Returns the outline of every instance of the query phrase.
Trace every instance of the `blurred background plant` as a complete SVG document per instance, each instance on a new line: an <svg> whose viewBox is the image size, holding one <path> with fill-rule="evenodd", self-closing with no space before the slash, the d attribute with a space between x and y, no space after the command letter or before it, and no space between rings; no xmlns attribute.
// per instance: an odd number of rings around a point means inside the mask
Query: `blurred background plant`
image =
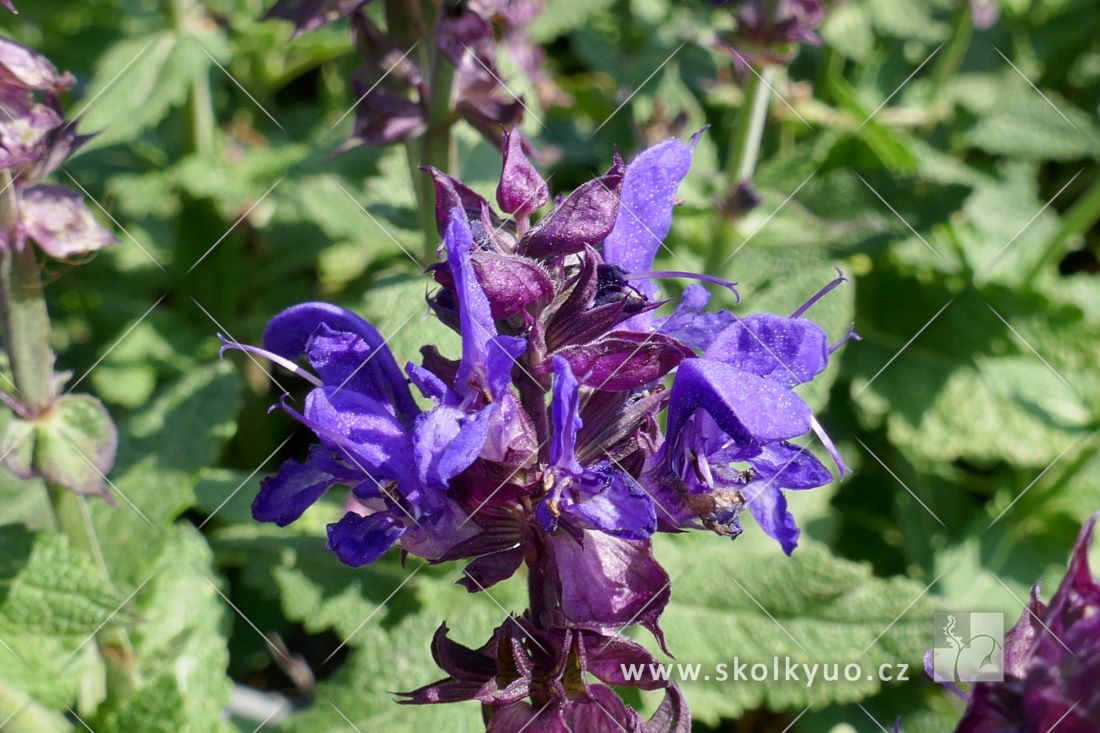
<svg viewBox="0 0 1100 733"><path fill-rule="evenodd" d="M952 729L963 708L918 673L935 609L1001 610L1015 620L1035 579L1054 589L1081 522L1099 506L1100 219L1100 18L1086 0L828 2L809 42L765 56L743 41L744 7L665 0L554 0L523 29L545 53L543 79L505 42L493 58L509 98L524 98L523 131L550 155L542 168L557 191L593 178L610 155L708 125L659 267L728 276L741 282L742 311L790 312L840 265L856 279L814 310L835 335L853 320L862 337L808 394L857 473L839 487L791 498L807 535L792 559L748 533L731 545L703 535L656 545L677 585L663 625L678 661L708 663L802 654L831 661L910 662L912 682L888 685L684 683L699 730L827 732L887 728L900 715L905 732ZM62 367L90 369L85 386L104 400L119 426L118 458L109 478L119 506L88 506L115 588L90 581L93 558L42 539L52 526L43 484L0 475L0 730L199 731L481 730L475 705L445 711L397 707L389 694L436 678L425 640L444 616L455 639L474 644L523 602L523 589L504 584L489 597L469 597L441 570L392 557L357 572L339 566L316 538L341 507L320 505L289 531L255 525L248 516L258 479L306 445L289 420L264 415L286 381L247 361L244 378L216 359L216 332L254 343L268 317L291 303L321 297L358 310L378 324L400 360L422 342L455 343L427 315L418 186L404 145L345 147L358 128L352 106L382 72L363 68L348 19L293 37L293 23L263 19L270 6L257 0L115 0L69 5L23 0L19 15L0 18L5 32L76 76L70 116L95 136L54 177L87 195L95 214L120 240L81 263L40 262ZM496 147L465 117L450 123L451 172L491 196L501 164ZM103 655L87 638L106 629L127 632L141 679L125 693L108 686ZM383 29L387 3L370 3L366 16ZM731 198L747 177L752 196Z"/></svg>

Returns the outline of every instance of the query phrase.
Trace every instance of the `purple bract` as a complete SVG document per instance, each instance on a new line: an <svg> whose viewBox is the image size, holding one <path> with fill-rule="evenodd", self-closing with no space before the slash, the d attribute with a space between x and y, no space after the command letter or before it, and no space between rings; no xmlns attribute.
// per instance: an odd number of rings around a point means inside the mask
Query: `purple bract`
<svg viewBox="0 0 1100 733"><path fill-rule="evenodd" d="M115 242L113 235L96 220L81 195L63 186L40 185L41 181L60 166L89 137L76 134L73 124L65 121L58 96L72 87L76 80L68 73L60 73L50 61L18 43L0 37L0 107L4 112L0 124L0 170L7 170L12 177L18 201L19 215L13 233L0 233L0 246L22 248L28 239L33 240L46 255L61 259L82 256Z"/></svg>
<svg viewBox="0 0 1100 733"><path fill-rule="evenodd" d="M320 302L295 306L271 319L260 347L225 345L270 358L313 384L301 408L284 399L280 407L311 429L318 440L303 461L289 460L262 485L253 505L254 518L283 525L294 521L326 492L340 485L350 492L345 517L329 526L329 547L346 563L357 566L374 561L394 545L432 562L465 560L461 585L476 593L527 567L531 606L523 617L509 619L480 650L465 649L439 633L432 649L449 678L407 695L414 704L478 699L488 710L490 731L575 730L687 731L690 719L678 691L668 686L665 704L645 722L613 693L619 662L649 658L644 649L617 636L624 627L640 624L664 643L658 621L670 595L669 578L651 552L654 532L704 528L736 538L744 509L790 554L800 533L783 494L829 483L832 473L796 439L816 433L842 473L847 469L796 388L823 372L832 353L853 334L833 343L804 313L845 278L841 275L789 316L706 311L709 294L699 283L688 286L675 312L661 317L657 279L692 278L736 292L732 283L686 272L654 272L654 259L670 229L676 191L690 167L694 143L667 140L552 201L546 182L525 156L523 142L515 130L506 135L498 202L511 217L503 218L478 192L432 168L444 261L429 268L439 288L427 297L433 313L462 336L461 353L451 358L425 343L420 364L407 363L403 372L376 329L352 312ZM424 399L413 400L410 382Z"/></svg>
<svg viewBox="0 0 1100 733"><path fill-rule="evenodd" d="M1100 714L1100 626L1100 585L1090 571L1088 553L1098 516L1094 515L1083 527L1072 554L1066 575L1048 605L1040 601L1038 584L1032 588L1027 609L1004 639L1004 682L976 682L969 696L969 704L956 733L1025 733L1055 730L1065 733L1087 733L1095 730Z"/></svg>

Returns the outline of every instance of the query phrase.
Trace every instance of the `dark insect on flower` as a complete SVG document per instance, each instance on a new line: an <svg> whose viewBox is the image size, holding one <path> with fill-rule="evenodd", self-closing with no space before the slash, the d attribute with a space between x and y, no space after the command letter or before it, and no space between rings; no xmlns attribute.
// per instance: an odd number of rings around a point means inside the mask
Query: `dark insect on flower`
<svg viewBox="0 0 1100 733"><path fill-rule="evenodd" d="M736 538L744 509L790 554L799 532L782 493L825 485L832 475L796 438L817 434L843 474L845 467L828 436L793 389L817 376L851 333L834 343L805 315L815 302L846 280L841 274L790 316L709 311L704 282L737 293L734 284L704 274L654 270L654 259L670 229L677 188L689 169L696 141L667 140L642 152L628 166L617 158L605 174L554 200L514 130L503 140L504 162L496 197L508 219L479 194L439 170L426 169L434 182L444 261L428 268L438 288L427 296L432 313L461 336L461 353L452 359L425 343L421 363L400 368L376 329L348 310L318 302L295 306L271 319L260 347L225 345L270 358L313 384L301 409L285 398L279 406L311 429L318 440L304 461L290 460L262 484L252 508L255 519L288 525L335 485L350 490L346 516L329 527L329 547L347 564L372 563L393 545L433 562L467 561L460 584L476 593L526 568L531 602L527 615L508 621L481 650L466 650L438 635L433 649L450 678L409 694L410 703L474 699L489 707L490 731L594 729L601 706L629 731L687 731L689 717L673 687L657 716L644 722L605 685L619 683L604 649L629 660L645 652L614 637L629 624L647 628L664 644L658 622L670 596L668 576L652 555L652 534L699 527ZM672 314L662 316L658 280L693 278ZM410 382L432 406L422 410L411 396Z"/></svg>

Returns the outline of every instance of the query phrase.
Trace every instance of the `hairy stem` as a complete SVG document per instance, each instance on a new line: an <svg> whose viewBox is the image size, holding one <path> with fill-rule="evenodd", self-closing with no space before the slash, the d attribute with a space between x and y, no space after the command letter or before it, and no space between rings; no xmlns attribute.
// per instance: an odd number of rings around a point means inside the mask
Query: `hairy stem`
<svg viewBox="0 0 1100 733"><path fill-rule="evenodd" d="M15 249L13 236L18 208L17 194L9 173L3 170L0 174L0 228L5 232L8 244L0 254L0 308L6 349L18 399L33 417L49 410L57 398L54 371L54 355L50 346L50 323L33 247L28 243L19 252ZM109 577L84 498L58 485L46 484L59 531L67 536L72 546L88 552L105 579ZM122 630L100 632L97 639L115 689L130 691L139 683L132 645Z"/></svg>
<svg viewBox="0 0 1100 733"><path fill-rule="evenodd" d="M3 329L5 346L13 381L21 401L31 414L39 414L51 408L56 396L53 373L54 356L50 344L50 327L34 249L28 243L20 251L15 245L15 229L18 218L18 196L9 171L1 171L0 176L0 229L8 245L0 247L0 321Z"/></svg>
<svg viewBox="0 0 1100 733"><path fill-rule="evenodd" d="M113 587L88 506L86 498L56 484L48 483L47 490L58 530L68 538L71 546L88 554L92 559L103 578ZM108 674L108 689L114 694L124 697L141 687L142 681L132 643L124 629L103 628L96 636L97 645L105 661Z"/></svg>
<svg viewBox="0 0 1100 733"><path fill-rule="evenodd" d="M452 148L450 132L452 121L451 98L453 90L454 68L438 49L434 41L435 9L431 0L385 0L386 29L403 50L417 45L417 57L425 83L425 97L420 100L425 110L427 127L422 136L406 142L406 154L417 206L425 256L431 261L438 241L435 216L434 189L430 177L419 170L421 166L432 166L449 173L452 167Z"/></svg>
<svg viewBox="0 0 1100 733"><path fill-rule="evenodd" d="M187 117L186 124L187 146L188 151L202 156L212 155L215 147L215 118L208 74L201 74L191 83L186 105ZM168 0L168 12L174 30L180 35L187 34L189 24L198 7L194 0Z"/></svg>

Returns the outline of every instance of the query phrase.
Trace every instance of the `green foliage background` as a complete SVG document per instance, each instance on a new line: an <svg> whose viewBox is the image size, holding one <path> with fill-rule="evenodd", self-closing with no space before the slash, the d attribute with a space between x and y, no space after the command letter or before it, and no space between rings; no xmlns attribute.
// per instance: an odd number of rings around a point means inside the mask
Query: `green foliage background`
<svg viewBox="0 0 1100 733"><path fill-rule="evenodd" d="M908 683L817 686L686 683L698 730L820 732L887 729L900 715L905 732L950 730L961 709L919 671L935 609L996 610L1015 620L1031 583L1055 587L1080 523L1100 506L1100 287L1100 120L1100 16L1088 0L1003 0L992 28L971 29L968 7L949 0L850 0L832 5L820 46L805 48L776 82L756 179L764 203L737 223L714 223L730 129L743 99L728 60L710 42L729 14L708 4L663 0L554 0L532 29L568 102L541 109L535 92L505 57L508 86L532 106L523 129L544 151L553 189L567 190L605 167L616 147L628 156L653 141L708 125L663 257L670 269L700 270L714 246L729 254L721 268L742 285L741 311L791 311L841 267L855 279L812 312L838 338L852 321L864 340L849 345L809 396L856 473L843 484L790 497L805 540L790 560L753 526L732 545L712 535L660 537L655 552L675 580L663 627L680 662L767 661L773 656L911 665ZM439 676L428 654L429 635L444 618L458 639L477 645L524 596L514 582L475 597L452 585L458 569L403 566L395 555L358 572L344 568L323 548L324 527L341 509L323 504L287 530L254 524L247 509L260 478L307 444L303 432L267 408L293 380L244 360L218 362L216 333L255 343L267 318L292 302L324 297L374 319L402 361L428 340L453 351L456 339L427 316L413 196L403 148L359 149L333 157L350 130L352 51L346 24L338 23L290 43L288 25L262 21L259 0L206 0L197 14L182 2L18 0L21 16L0 18L6 33L44 53L80 80L68 107L95 140L57 174L59 182L83 187L122 241L80 266L50 262L45 271L60 363L107 403L120 427L120 455L110 478L119 506L91 505L104 556L95 559L54 533L43 487L0 474L0 731L252 731L260 721L225 714L234 684L279 693L287 701L263 731L481 730L476 705L416 709L394 706L391 691L416 687ZM90 633L125 630L139 664L134 690L106 697L105 664ZM470 129L459 127L455 174L490 194L500 169L497 153ZM99 581L93 562L106 564L117 587Z"/></svg>

